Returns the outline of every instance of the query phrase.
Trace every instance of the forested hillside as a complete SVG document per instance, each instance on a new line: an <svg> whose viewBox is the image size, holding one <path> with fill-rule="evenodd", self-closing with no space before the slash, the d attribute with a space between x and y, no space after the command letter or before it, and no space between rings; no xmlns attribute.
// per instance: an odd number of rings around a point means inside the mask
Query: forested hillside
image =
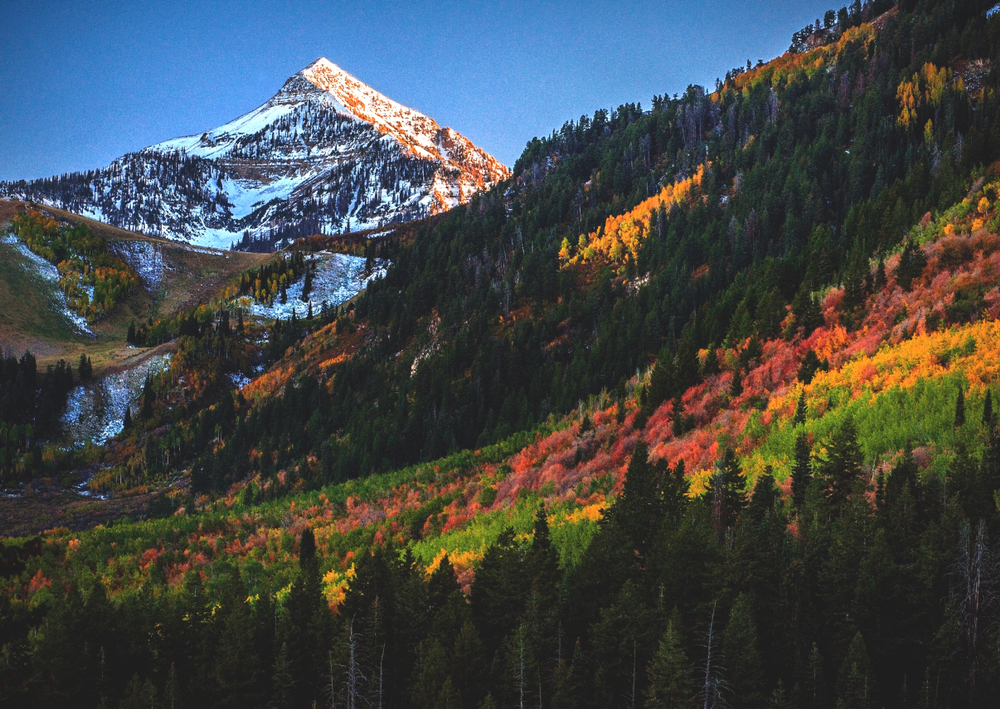
<svg viewBox="0 0 1000 709"><path fill-rule="evenodd" d="M650 111L634 104L597 112L528 145L509 183L421 227L386 255L396 266L369 288L335 332L362 331L349 357L335 358L334 334L322 354L324 387L311 375L285 397L274 397L219 424L235 431L225 450L185 455L219 489L256 472L271 472L318 458L326 480L343 480L494 442L572 408L582 398L605 389L620 397L626 379L655 361L678 361L677 387L697 383L692 364L696 350L779 333L790 302L802 326L811 326L817 293L830 284L860 282L863 264L889 256L924 215L953 205L1000 155L993 63L999 25L977 4L922 4L915 8L897 7L871 24L872 7L827 44L734 74L711 95L694 85L679 97L654 97ZM276 459L257 455L260 431L266 428Z"/></svg>
<svg viewBox="0 0 1000 709"><path fill-rule="evenodd" d="M143 411L105 452L93 489L118 494L140 487L166 489L142 519L77 532L63 526L3 544L0 572L0 698L30 706L730 707L990 707L1000 687L999 538L1000 530L1000 136L1000 16L989 2L910 1L849 6L796 34L791 51L767 64L734 68L715 88L594 113L528 144L509 181L442 216L352 248L386 273L349 304L312 317L259 324L235 322L221 303L148 325L179 344L170 371L148 381ZM230 294L278 298L326 241L306 239L292 255L233 281ZM265 371L235 391L225 374L252 355Z"/></svg>

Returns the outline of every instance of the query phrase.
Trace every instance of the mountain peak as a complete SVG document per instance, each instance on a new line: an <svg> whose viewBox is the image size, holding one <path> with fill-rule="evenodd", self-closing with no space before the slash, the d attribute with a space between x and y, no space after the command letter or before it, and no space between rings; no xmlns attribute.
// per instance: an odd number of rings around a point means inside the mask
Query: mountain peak
<svg viewBox="0 0 1000 709"><path fill-rule="evenodd" d="M391 136L415 157L436 162L455 169L463 178L457 190L453 186L435 189L433 212L464 201L474 192L484 189L508 176L510 172L491 156L479 149L464 137L449 128L443 128L432 118L390 99L322 56L296 75L334 98L344 112L372 125L379 133Z"/></svg>
<svg viewBox="0 0 1000 709"><path fill-rule="evenodd" d="M302 70L303 73L308 71L321 69L325 68L334 71L344 71L338 66L324 57L320 57Z"/></svg>
<svg viewBox="0 0 1000 709"><path fill-rule="evenodd" d="M322 56L289 78L276 94L257 108L215 129L158 143L115 162L97 182L84 177L97 196L87 213L118 226L224 248L237 241L263 237L272 244L276 233L359 230L420 218L466 202L475 194L506 178L510 172L491 156L454 131L440 126L433 119L391 100ZM132 186L128 201L117 190L123 181ZM177 157L194 160L179 173ZM157 194L152 207L145 206L151 193ZM124 174L144 176L137 180Z"/></svg>
<svg viewBox="0 0 1000 709"><path fill-rule="evenodd" d="M351 114L373 125L383 134L390 133L399 138L403 134L424 133L431 134L440 129L435 121L416 111L393 101L322 56L298 74L314 86L331 95ZM424 150L415 150L422 158L440 157L425 149L433 147L427 144ZM412 140L405 140L404 143L411 143L413 149Z"/></svg>

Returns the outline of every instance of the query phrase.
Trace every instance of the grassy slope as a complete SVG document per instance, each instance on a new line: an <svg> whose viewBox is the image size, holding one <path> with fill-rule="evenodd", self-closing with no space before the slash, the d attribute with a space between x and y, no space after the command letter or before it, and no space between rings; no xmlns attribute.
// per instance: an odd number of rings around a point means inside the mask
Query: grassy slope
<svg viewBox="0 0 1000 709"><path fill-rule="evenodd" d="M30 261L13 245L0 245L0 347L10 346L18 355L25 349L29 349L39 357L50 357L70 347L81 347L90 339L77 333L70 322L53 309L53 304L58 302L58 287L32 271Z"/></svg>
<svg viewBox="0 0 1000 709"><path fill-rule="evenodd" d="M107 317L92 327L98 337L92 338L79 335L45 304L54 286L38 278L29 277L21 263L8 256L17 254L12 247L0 246L0 329L0 344L9 345L18 354L29 348L38 358L40 369L60 358L73 362L84 352L91 358L97 371L120 364L136 352L125 348L125 336L130 323L174 314L179 311L209 301L238 274L267 260L269 255L194 249L178 243L125 231L63 210L45 207L44 211L59 221L87 224L95 234L109 241L147 241L161 246L165 265L164 280L158 292L152 293L142 290L121 304ZM16 211L27 206L24 202L0 200L0 225L7 224Z"/></svg>

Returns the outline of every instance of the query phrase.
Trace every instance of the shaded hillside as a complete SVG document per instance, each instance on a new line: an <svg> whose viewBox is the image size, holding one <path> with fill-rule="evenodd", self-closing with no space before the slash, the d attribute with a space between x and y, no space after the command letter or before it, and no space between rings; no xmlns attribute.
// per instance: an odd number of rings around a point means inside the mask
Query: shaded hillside
<svg viewBox="0 0 1000 709"><path fill-rule="evenodd" d="M568 416L502 442L395 472L304 492L301 469L256 477L214 501L173 491L156 507L165 518L75 533L61 526L47 531L34 556L27 545L22 569L8 574L5 625L14 634L46 615L47 629L30 640L32 678L18 685L9 671L0 685L8 698L30 691L58 704L63 685L97 698L163 697L206 706L240 697L255 706L261 696L329 696L428 708L446 694L465 707L487 700L516 707L522 694L556 706L631 706L630 692L642 693L646 705L694 706L693 696L720 696L733 706L840 706L870 696L875 706L990 706L1000 672L993 655L1000 635L992 609L970 610L969 579L994 551L993 535L1000 531L996 393L1000 391L998 182L993 180L941 215L913 229L914 244L866 268L867 290L856 307L864 316L848 330L843 287L825 288L815 330L797 328L790 309L783 336L697 354L703 381L658 404L650 403L664 375L661 362L628 381L622 398L593 396ZM97 619L99 649L69 658L58 647L88 631L77 616ZM101 648L116 660L102 683L89 678ZM982 593L996 592L995 579L983 577ZM381 681L353 683L353 672ZM978 303L974 317L959 303ZM715 670L697 663L710 654ZM308 660L323 650L327 664Z"/></svg>
<svg viewBox="0 0 1000 709"><path fill-rule="evenodd" d="M8 540L2 551L0 697L29 705L503 707L991 707L1000 688L997 540L1000 526L1000 124L997 120L1000 14L987 2L856 3L795 34L792 51L769 63L735 69L716 88L595 113L527 146L510 183L430 222L410 224L376 242L350 245L366 271L386 270L362 295L313 317L242 323L217 303L149 324L134 336L176 343L169 370L144 385L141 414L95 457L90 489L121 501L142 490L146 518L86 530L87 510L46 517L40 538ZM304 296L313 258L332 244L308 240L230 282L223 297L269 302ZM40 529L24 515L17 531Z"/></svg>
<svg viewBox="0 0 1000 709"><path fill-rule="evenodd" d="M354 304L353 313L328 331L363 333L351 346L351 356L335 357L336 346L315 349L322 360L305 363L307 371L323 370L322 383L306 376L299 387L220 424L236 434L222 451L185 450L184 456L216 491L241 478L319 460L325 481L365 475L493 442L574 407L580 399L607 390L620 399L627 378L656 360L678 359L677 387L700 380L692 364L699 349L732 347L754 334L767 340L781 331L788 303L809 322L819 310L814 294L829 284L861 283L860 265L891 253L923 215L952 205L1000 154L994 72L970 71L970 67L991 67L997 50L997 19L971 5L959 9L922 3L885 14L870 24L872 7L849 15L850 23L820 47L735 73L711 95L694 85L680 97L654 97L651 111L632 104L586 116L527 146L508 188L483 195L425 226L385 254L395 265ZM274 460L256 455L264 428ZM914 31L927 40L918 52L911 48ZM669 188L678 199L648 201Z"/></svg>

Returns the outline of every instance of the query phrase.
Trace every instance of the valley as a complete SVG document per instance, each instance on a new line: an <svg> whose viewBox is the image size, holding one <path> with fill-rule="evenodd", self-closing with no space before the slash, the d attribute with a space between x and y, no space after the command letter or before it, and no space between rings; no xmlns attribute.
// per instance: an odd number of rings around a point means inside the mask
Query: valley
<svg viewBox="0 0 1000 709"><path fill-rule="evenodd" d="M466 148L476 180L448 168L457 140L431 120L384 97L323 59L291 78L273 100L222 128L155 146L115 164L126 173L162 159L207 177L212 197L170 214L169 240L125 232L49 206L0 201L0 249L0 448L4 487L0 573L0 700L27 706L723 707L746 708L991 707L1000 686L1000 418L1000 14L990 2L876 1L834 9L793 35L789 51L767 62L736 66L714 85L595 111L529 142L509 173ZM355 133L437 165L429 181L454 198L436 203L389 159L357 184L384 181L381 196L305 218L314 200L333 194L333 176L292 186L285 162L251 189L241 161L266 144L298 161L342 148L290 136ZM264 195L241 249L280 247L272 253L216 251L202 244L239 235L235 211ZM73 179L16 187L39 202L78 184ZM146 231L167 212L129 209L120 221ZM247 201L229 199L238 179Z"/></svg>

